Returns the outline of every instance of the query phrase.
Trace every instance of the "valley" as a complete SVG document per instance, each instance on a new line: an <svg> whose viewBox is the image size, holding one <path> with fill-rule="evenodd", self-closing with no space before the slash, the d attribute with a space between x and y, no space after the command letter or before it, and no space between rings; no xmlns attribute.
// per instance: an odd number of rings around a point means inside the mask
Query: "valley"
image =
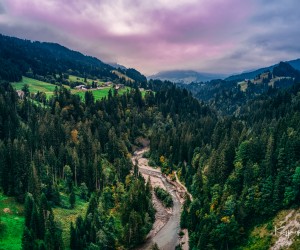
<svg viewBox="0 0 300 250"><path fill-rule="evenodd" d="M16 82L12 83L12 85L16 90L21 91L24 87L24 85L28 85L29 89L31 93L36 95L39 91L39 93L44 93L47 99L48 99L54 95L54 92L55 88L59 88L60 86L45 82L30 78L26 77L23 77L21 82ZM99 100L105 97L108 97L110 91L112 95L115 89L115 88L111 82L109 86L106 86L103 82L100 87L93 88L89 89L78 89L74 88L72 89L67 85L61 85L65 88L70 89L72 94L76 94L80 96L80 97L84 102L85 96L85 92L87 91L91 91L93 95L95 100ZM133 89L127 86L121 86L123 87L117 90L120 95L124 94ZM145 95L146 91L142 89L142 95ZM78 78L73 76L69 78L72 79L76 79ZM81 79L82 83L83 84L84 84L83 79ZM93 81L89 79L88 81Z"/></svg>
<svg viewBox="0 0 300 250"><path fill-rule="evenodd" d="M0 248L8 249L43 250L69 249L74 250L124 250L137 249L186 250L219 249L223 250L284 249L294 250L299 248L299 234L286 239L283 234L277 235L272 234L275 227L282 227L283 232L299 227L300 185L300 72L287 62L281 62L265 70L259 69L257 75L250 79L221 79L186 84L147 78L136 69L124 67L116 68L94 57L88 56L54 43L36 42L0 35L0 209Z"/></svg>
<svg viewBox="0 0 300 250"><path fill-rule="evenodd" d="M175 249L175 248L179 243L180 218L181 210L181 203L179 199L179 195L177 189L171 184L167 181L166 177L162 175L160 169L154 169L149 167L147 158L143 158L143 154L150 149L143 149L135 152L132 158L133 163L137 161L140 172L146 180L150 180L152 188L158 186L168 191L172 195L173 203L172 208L165 208L162 204L157 198L153 192L152 199L154 206L156 210L155 221L151 231L149 232L147 242L137 250L150 249L155 242L161 250ZM186 244L188 246L188 238Z"/></svg>

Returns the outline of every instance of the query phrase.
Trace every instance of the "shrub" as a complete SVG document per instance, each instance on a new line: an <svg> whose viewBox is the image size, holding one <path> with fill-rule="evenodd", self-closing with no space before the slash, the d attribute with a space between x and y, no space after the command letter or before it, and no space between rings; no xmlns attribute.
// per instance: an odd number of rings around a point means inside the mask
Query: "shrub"
<svg viewBox="0 0 300 250"><path fill-rule="evenodd" d="M163 204L166 207L172 207L173 205L173 201L171 196L168 192L163 189L159 187L155 187L154 189L155 193L158 198Z"/></svg>

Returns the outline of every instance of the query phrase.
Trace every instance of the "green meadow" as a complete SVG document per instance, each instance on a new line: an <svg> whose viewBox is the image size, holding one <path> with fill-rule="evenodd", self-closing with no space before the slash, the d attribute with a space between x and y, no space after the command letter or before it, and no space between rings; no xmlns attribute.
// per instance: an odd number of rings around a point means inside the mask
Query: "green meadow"
<svg viewBox="0 0 300 250"><path fill-rule="evenodd" d="M15 201L14 197L9 197L5 196L0 192L0 221L2 230L0 232L0 249L21 250L21 242L23 231L24 222L23 211L24 207Z"/></svg>
<svg viewBox="0 0 300 250"><path fill-rule="evenodd" d="M21 90L26 83L29 87L29 91L32 93L43 92L45 92L48 98L52 96L55 89L56 85L41 81L26 77L23 77L21 82L16 82L12 83L12 86L17 90ZM107 87L105 88L94 90L92 90L95 100L98 100L108 96L109 91L110 89L113 93L113 88L111 87ZM85 92L86 91L73 89L71 90L72 94L78 94L84 101ZM119 90L119 94L123 94L125 93L131 89L130 87L126 87L124 88ZM63 87L70 88L69 86L65 85ZM70 76L71 78L75 78L75 76Z"/></svg>
<svg viewBox="0 0 300 250"><path fill-rule="evenodd" d="M82 84L86 84L86 83L91 85L92 84L94 80L92 79L87 78L85 83L84 79L85 80L84 78L72 75L69 75L69 81L72 82L81 82ZM102 85L103 83L104 82L100 81L98 79L96 80L98 84Z"/></svg>
<svg viewBox="0 0 300 250"><path fill-rule="evenodd" d="M22 238L24 226L24 206L15 201L15 198L6 196L0 193L0 227L2 230L0 228L0 250L20 250L22 247ZM65 248L65 249L69 249L70 235L70 224L71 222L75 223L77 217L80 215L84 217L88 206L88 202L84 201L77 196L76 197L76 201L74 209L65 208L61 207L57 207L53 208L55 220L59 225L62 230L62 236ZM61 198L62 202L65 206L64 207L68 206L69 199L67 195L61 192Z"/></svg>
<svg viewBox="0 0 300 250"><path fill-rule="evenodd" d="M46 93L47 98L49 98L52 96L55 89L56 85L41 81L26 77L23 77L21 82L16 82L12 83L12 86L17 90L21 90L26 83L29 87L29 90L31 93L44 92ZM103 98L108 96L109 90L111 90L113 94L114 89L111 87L103 87L105 88L95 90L91 90L94 96L95 100L99 100ZM87 92L83 90L71 89L71 93L73 94L77 94L82 98L80 99L84 100L85 92ZM126 87L119 90L119 95L121 95L132 89L130 87ZM143 98L145 95L146 91L141 91ZM76 79L78 78L74 76L70 76L71 79ZM66 85L63 85L64 87L69 89L70 87ZM81 78L79 79L82 81L85 79ZM89 79L88 79L88 81L93 81Z"/></svg>
<svg viewBox="0 0 300 250"><path fill-rule="evenodd" d="M41 81L23 76L22 81L20 82L16 82L12 83L12 86L17 90L21 90L26 83L29 87L29 91L32 93L43 92L45 92L46 96L48 97L52 96L55 89L56 85ZM68 86L64 85L64 87L69 88Z"/></svg>
<svg viewBox="0 0 300 250"><path fill-rule="evenodd" d="M109 90L111 90L113 95L113 93L114 89L111 87L106 87L104 88L95 90L91 90L95 99L95 100L99 100L103 98L108 96ZM80 99L84 100L86 91L78 90L73 90L75 89L71 90L72 94L77 94L82 98ZM121 95L125 93L131 89L130 87L126 87L124 88L119 90L119 94L121 94Z"/></svg>

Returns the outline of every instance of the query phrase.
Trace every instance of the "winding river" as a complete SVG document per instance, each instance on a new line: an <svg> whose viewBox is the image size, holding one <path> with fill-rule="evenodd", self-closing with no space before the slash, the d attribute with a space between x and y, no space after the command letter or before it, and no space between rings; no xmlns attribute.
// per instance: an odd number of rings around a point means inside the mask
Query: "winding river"
<svg viewBox="0 0 300 250"><path fill-rule="evenodd" d="M147 179L150 175L150 180L153 187L156 186L160 186L166 189L172 196L173 201L173 205L172 209L166 209L156 197L153 193L152 197L153 203L156 210L155 222L151 231L148 236L146 242L141 246L136 249L139 250L150 249L155 242L161 250L173 250L180 242L179 234L180 228L180 220L182 201L178 188L172 183L161 173L160 169L152 169L148 164L148 160L142 156L149 149L145 148L135 152L132 158L133 164L137 161L140 173ZM188 236L186 236L186 242L184 245L183 249L188 249Z"/></svg>

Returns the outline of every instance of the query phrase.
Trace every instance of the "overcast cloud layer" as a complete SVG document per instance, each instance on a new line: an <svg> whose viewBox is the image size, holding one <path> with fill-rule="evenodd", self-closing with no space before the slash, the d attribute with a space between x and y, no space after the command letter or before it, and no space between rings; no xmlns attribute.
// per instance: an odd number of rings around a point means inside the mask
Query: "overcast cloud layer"
<svg viewBox="0 0 300 250"><path fill-rule="evenodd" d="M300 58L300 29L299 0L167 0L154 0L150 1L134 0L23 0L0 0L0 33L27 39L56 42L68 47L96 57L107 62L117 62L127 67L133 67L146 74L152 74L162 70L181 69L191 69L208 72L223 73L233 73L269 65L282 61Z"/></svg>

